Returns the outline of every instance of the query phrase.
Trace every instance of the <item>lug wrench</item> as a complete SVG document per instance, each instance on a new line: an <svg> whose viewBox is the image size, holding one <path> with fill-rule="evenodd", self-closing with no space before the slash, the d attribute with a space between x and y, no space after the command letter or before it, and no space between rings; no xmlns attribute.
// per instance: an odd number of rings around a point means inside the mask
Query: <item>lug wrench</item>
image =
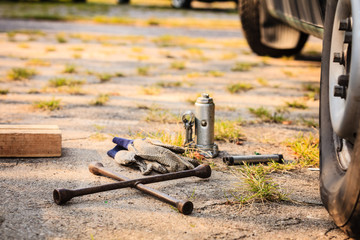
<svg viewBox="0 0 360 240"><path fill-rule="evenodd" d="M190 201L181 201L174 198L166 194L154 189L144 185L144 184L139 183L133 187L139 190L163 201L175 207L179 210L179 212L185 214L183 215L188 215L192 213L193 207L193 203ZM98 162L96 163L91 163L89 166L89 171L95 175L100 175L108 177L117 180L122 181L126 181L131 180L131 179L121 175L112 172L104 168L103 164Z"/></svg>
<svg viewBox="0 0 360 240"><path fill-rule="evenodd" d="M92 187L85 188L72 190L66 189L55 189L53 192L53 198L55 203L59 205L64 204L68 201L75 197L106 191L124 188L129 187L135 187L139 184L146 184L177 179L184 178L192 176L196 176L202 178L207 178L211 176L211 169L209 165L200 165L193 169L181 171L158 175L150 176L142 178L130 180L114 183L108 184Z"/></svg>

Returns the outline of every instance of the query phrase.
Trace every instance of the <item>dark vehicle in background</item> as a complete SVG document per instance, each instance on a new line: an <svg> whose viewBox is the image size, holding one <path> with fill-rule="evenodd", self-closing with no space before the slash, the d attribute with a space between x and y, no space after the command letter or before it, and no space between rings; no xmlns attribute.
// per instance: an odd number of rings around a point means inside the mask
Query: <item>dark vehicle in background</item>
<svg viewBox="0 0 360 240"><path fill-rule="evenodd" d="M360 137L357 137L360 117L360 17L360 1L356 0L239 0L239 7L240 18L245 36L252 50L259 55L278 57L292 55L299 53L310 35L323 39L321 71L320 118L320 192L322 201L335 223L351 237L360 237Z"/></svg>

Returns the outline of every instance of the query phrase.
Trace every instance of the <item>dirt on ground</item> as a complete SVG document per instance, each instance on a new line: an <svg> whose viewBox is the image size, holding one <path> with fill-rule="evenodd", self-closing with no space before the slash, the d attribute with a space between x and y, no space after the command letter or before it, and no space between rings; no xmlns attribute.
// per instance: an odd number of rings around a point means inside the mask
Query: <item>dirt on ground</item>
<svg viewBox="0 0 360 240"><path fill-rule="evenodd" d="M62 132L62 156L58 158L0 158L0 239L347 239L346 235L336 227L321 202L319 191L319 171L307 167L289 171L275 171L269 175L287 196L287 200L278 202L255 202L239 204L233 193L244 191L245 186L238 174L239 166L228 167L221 158L228 155L283 154L286 161L296 161L298 157L287 143L302 134L317 136L318 108L318 93L315 89L319 89L321 40L311 38L299 57L275 59L253 55L240 30L202 30L153 26L144 27L82 23L2 19L0 25L0 91L0 124L33 124L58 125ZM195 207L191 215L185 216L169 205L134 189L122 189L75 198L61 206L54 204L52 193L55 188L74 189L115 182L108 178L93 175L87 170L90 162L101 162L107 168L131 178L143 176L136 169L120 166L107 156L107 151L115 146L111 139L115 136L130 138L185 133L179 116L188 109L194 111L194 101L201 92L208 92L216 104L216 121L238 122L236 129L226 129L227 133L236 131L242 134L241 141L217 140L220 151L219 158L202 160L213 168L210 179L188 178L148 185L180 200L191 200ZM250 108L261 108L284 118L276 123L257 117L250 113ZM9 72L14 68L35 69L36 75L15 81ZM42 109L35 103L58 100L61 108L51 111ZM236 19L237 14L218 11L207 13L197 12L215 20L219 14ZM79 83L70 86L54 87L56 77ZM240 91L232 94L228 89L234 83L240 83ZM304 109L288 106L295 102L305 105ZM175 9L167 12L170 17ZM251 66L244 70L241 65Z"/></svg>

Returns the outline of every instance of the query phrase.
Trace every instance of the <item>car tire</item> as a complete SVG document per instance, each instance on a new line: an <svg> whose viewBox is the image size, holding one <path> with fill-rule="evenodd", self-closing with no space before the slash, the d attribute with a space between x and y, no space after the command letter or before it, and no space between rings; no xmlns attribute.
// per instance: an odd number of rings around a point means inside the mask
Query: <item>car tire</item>
<svg viewBox="0 0 360 240"><path fill-rule="evenodd" d="M172 0L172 7L180 9L180 8L187 9L191 8L191 0Z"/></svg>
<svg viewBox="0 0 360 240"><path fill-rule="evenodd" d="M129 4L130 2L130 0L118 0L117 3L120 4Z"/></svg>
<svg viewBox="0 0 360 240"><path fill-rule="evenodd" d="M359 202L360 190L360 138L355 135L354 139L350 138L343 138L339 137L331 115L333 111L340 111L340 109L333 107L331 101L348 101L348 99L338 99L339 97L334 95L332 82L334 77L334 68L342 67L344 72L349 73L351 82L351 76L356 70L349 68L358 53L351 54L352 47L346 46L344 42L339 43L345 45L341 48L346 50L347 56L344 66L341 66L334 57L334 51L338 37L342 30L339 30L339 22L337 17L341 11L335 9L341 5L351 3L350 0L327 0L324 29L323 50L322 54L320 108L320 192L322 201L337 226L339 227L351 237L360 237L360 206ZM358 119L353 118L353 124L358 122ZM350 81L347 90L348 92L351 86ZM346 9L349 5L345 5L342 9Z"/></svg>
<svg viewBox="0 0 360 240"><path fill-rule="evenodd" d="M261 56L269 56L274 57L289 56L297 54L301 51L308 38L307 34L300 32L277 20L271 16L267 11L263 1L259 0L239 0L239 6L238 8L243 31L246 39L252 51ZM291 42L291 46L284 47L283 42ZM270 29L269 34L266 34L266 29ZM262 17L263 21L259 18L262 13ZM272 38L271 42L267 40ZM265 20L267 24L263 24ZM271 25L271 29L267 27ZM272 35L267 38L267 35Z"/></svg>

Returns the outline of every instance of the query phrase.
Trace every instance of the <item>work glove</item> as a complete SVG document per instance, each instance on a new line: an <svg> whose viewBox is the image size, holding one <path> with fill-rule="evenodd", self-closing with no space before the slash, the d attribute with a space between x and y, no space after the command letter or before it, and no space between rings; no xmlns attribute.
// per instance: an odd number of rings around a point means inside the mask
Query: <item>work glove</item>
<svg viewBox="0 0 360 240"><path fill-rule="evenodd" d="M122 165L129 166L133 165L137 166L144 175L148 175L154 170L161 173L174 172L193 168L199 164L196 160L178 155L185 152L185 149L181 147L165 144L160 141L148 138L131 140L120 138L114 138L113 142L117 144L112 150L108 151L108 155L114 158L116 162Z"/></svg>

